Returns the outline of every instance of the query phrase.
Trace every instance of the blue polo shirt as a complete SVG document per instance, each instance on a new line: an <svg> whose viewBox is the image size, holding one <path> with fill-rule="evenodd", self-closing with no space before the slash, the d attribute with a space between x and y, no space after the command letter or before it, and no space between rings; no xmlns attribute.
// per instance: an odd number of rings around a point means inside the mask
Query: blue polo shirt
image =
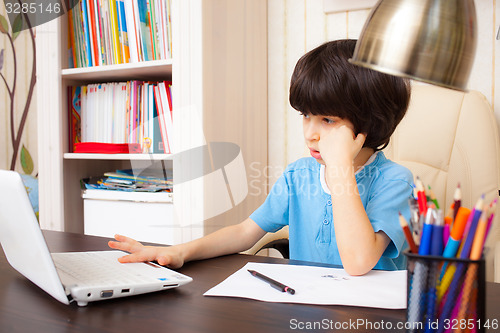
<svg viewBox="0 0 500 333"><path fill-rule="evenodd" d="M332 211L332 204L329 190L324 180L324 167L310 156L290 164L274 185L265 202L249 217L265 231L274 232L289 224L290 259L342 265L336 241ZM413 176L408 169L387 159L382 152L377 152L355 176L362 203L375 232L382 231L389 237L391 241L374 269L393 270L406 269L406 258L401 252L407 245L399 221L399 211L408 221L410 217L408 199L412 194ZM333 185L332 191L341 190Z"/></svg>

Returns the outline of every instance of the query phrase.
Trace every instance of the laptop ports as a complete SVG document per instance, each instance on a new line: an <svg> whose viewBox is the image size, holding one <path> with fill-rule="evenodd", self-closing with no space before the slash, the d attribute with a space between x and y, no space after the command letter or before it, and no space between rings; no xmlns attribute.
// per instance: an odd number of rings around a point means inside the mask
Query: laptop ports
<svg viewBox="0 0 500 333"><path fill-rule="evenodd" d="M101 298L108 298L113 296L113 290L102 290L100 294Z"/></svg>

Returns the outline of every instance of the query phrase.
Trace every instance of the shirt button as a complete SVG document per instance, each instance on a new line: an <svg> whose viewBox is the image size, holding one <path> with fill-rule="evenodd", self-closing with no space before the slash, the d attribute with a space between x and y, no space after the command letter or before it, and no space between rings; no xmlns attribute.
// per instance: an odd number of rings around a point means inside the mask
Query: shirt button
<svg viewBox="0 0 500 333"><path fill-rule="evenodd" d="M327 205L331 206L332 204L331 200L328 200L327 203Z"/></svg>
<svg viewBox="0 0 500 333"><path fill-rule="evenodd" d="M323 224L325 225L329 224L329 221L326 219L324 219Z"/></svg>

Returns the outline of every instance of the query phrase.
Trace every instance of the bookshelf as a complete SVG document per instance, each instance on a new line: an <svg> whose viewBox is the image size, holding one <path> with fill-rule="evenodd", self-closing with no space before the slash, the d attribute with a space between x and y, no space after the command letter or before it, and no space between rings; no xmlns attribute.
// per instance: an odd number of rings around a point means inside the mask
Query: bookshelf
<svg viewBox="0 0 500 333"><path fill-rule="evenodd" d="M64 153L63 156L64 159L87 160L87 159L92 160L152 160L156 161L167 160L172 160L172 154L102 154L72 153Z"/></svg>
<svg viewBox="0 0 500 333"><path fill-rule="evenodd" d="M44 229L84 233L83 202L79 181L83 178L100 175L114 169L146 166L150 163L160 163L173 172L174 182L186 165L166 154L121 154L115 155L70 153L68 141L68 124L66 88L71 85L81 85L97 82L124 81L133 79L144 80L173 80L174 135L174 151L178 153L212 142L228 142L236 144L241 150L248 183L237 186L248 186L248 193L244 200L222 214L210 216L210 207L219 204L220 196L210 179L203 178L180 186L174 185L173 214L166 217L176 229L175 243L187 241L209 233L223 226L240 222L264 201L267 190L265 171L267 164L267 0L172 0L172 31L173 59L85 68L68 68L67 51L68 30L66 15L37 27L37 86L40 223Z"/></svg>
<svg viewBox="0 0 500 333"><path fill-rule="evenodd" d="M114 65L100 66L80 68L66 68L61 70L61 78L65 80L73 80L77 82L117 81L131 77L136 78L139 80L162 80L166 77L172 77L172 59L167 59L165 60L154 60L148 61L146 65L144 62L136 63L129 63Z"/></svg>

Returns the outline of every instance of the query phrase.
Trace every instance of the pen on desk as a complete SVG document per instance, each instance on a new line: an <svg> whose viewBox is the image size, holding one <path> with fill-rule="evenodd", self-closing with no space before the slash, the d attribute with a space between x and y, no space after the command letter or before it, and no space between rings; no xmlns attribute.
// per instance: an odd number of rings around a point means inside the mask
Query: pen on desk
<svg viewBox="0 0 500 333"><path fill-rule="evenodd" d="M415 243L412 233L409 228L406 220L403 215L400 212L399 215L400 224L403 230L404 235L410 247L410 251L415 254L418 253L418 249Z"/></svg>
<svg viewBox="0 0 500 333"><path fill-rule="evenodd" d="M272 287L281 291L282 292L287 292L291 294L295 294L295 290L294 289L279 282L256 271L254 270L248 270L252 275L260 279L269 283Z"/></svg>

